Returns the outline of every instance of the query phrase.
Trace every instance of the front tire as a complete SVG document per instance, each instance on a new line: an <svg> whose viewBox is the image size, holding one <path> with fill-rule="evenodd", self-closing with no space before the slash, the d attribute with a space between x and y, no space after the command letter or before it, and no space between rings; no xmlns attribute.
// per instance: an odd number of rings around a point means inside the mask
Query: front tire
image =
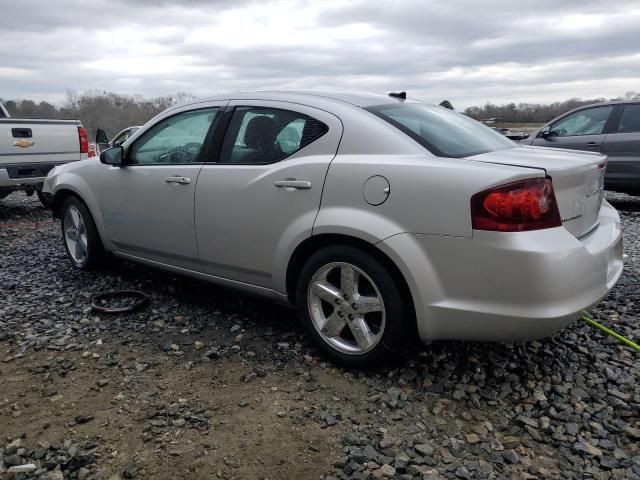
<svg viewBox="0 0 640 480"><path fill-rule="evenodd" d="M85 204L75 196L69 196L64 201L61 210L61 224L63 240L68 257L75 268L81 270L90 270L98 266L104 258L105 253L96 227L92 217Z"/></svg>
<svg viewBox="0 0 640 480"><path fill-rule="evenodd" d="M349 246L331 246L323 249L312 255L302 269L297 286L296 301L300 317L314 341L330 357L337 362L354 367L373 367L397 357L407 346L407 311L398 285L386 267L372 256L359 249Z"/></svg>

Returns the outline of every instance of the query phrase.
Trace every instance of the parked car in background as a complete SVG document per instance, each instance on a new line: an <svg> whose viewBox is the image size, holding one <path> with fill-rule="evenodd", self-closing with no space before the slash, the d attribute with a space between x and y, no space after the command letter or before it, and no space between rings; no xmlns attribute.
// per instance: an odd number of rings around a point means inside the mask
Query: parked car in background
<svg viewBox="0 0 640 480"><path fill-rule="evenodd" d="M553 120L545 125L534 135L519 143L547 147L581 150L606 154L608 158L604 182L604 188L640 196L640 100L630 101L614 101L595 104L575 109Z"/></svg>
<svg viewBox="0 0 640 480"><path fill-rule="evenodd" d="M23 190L29 195L37 194L43 205L48 206L51 199L41 191L46 174L55 166L88 158L88 149L87 134L80 121L76 120L16 119L11 118L5 107L0 102L0 199L17 190Z"/></svg>
<svg viewBox="0 0 640 480"><path fill-rule="evenodd" d="M142 127L140 126L131 126L122 130L115 135L110 142L106 133L103 129L98 129L96 133L96 141L95 143L97 156L101 151L112 147L121 145L133 135L137 131Z"/></svg>
<svg viewBox="0 0 640 480"><path fill-rule="evenodd" d="M529 137L529 134L525 132L514 132L509 128L498 128L492 127L492 128L511 140L518 141L526 139Z"/></svg>
<svg viewBox="0 0 640 480"><path fill-rule="evenodd" d="M61 219L62 243L73 266L81 270L96 267L106 251L125 258L294 304L314 341L334 359L358 367L378 362L405 348L414 338L512 341L546 336L566 326L608 293L622 273L622 238L618 213L602 197L603 155L523 147L475 121L451 110L395 96L301 92L254 92L197 101L171 108L154 118L124 144L102 152L100 159L59 167L50 172L44 188L54 195L54 216Z"/></svg>

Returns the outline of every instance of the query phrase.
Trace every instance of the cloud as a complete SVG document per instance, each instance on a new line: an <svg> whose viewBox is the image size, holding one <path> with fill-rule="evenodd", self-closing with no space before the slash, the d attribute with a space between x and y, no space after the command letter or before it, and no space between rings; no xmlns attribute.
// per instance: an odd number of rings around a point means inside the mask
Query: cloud
<svg viewBox="0 0 640 480"><path fill-rule="evenodd" d="M609 97L640 88L640 72L636 67L640 54L637 34L640 12L637 2L620 0L616 2L539 0L532 2L398 0L394 2L348 0L277 0L265 2L246 0L188 0L178 3L162 0L56 0L24 0L0 5L0 96L7 98L62 99L66 90L96 89L151 96L187 91L201 96L242 89L287 88L321 88L380 91L407 90L409 94L435 102L448 98L458 107L490 101L549 101L573 97Z"/></svg>

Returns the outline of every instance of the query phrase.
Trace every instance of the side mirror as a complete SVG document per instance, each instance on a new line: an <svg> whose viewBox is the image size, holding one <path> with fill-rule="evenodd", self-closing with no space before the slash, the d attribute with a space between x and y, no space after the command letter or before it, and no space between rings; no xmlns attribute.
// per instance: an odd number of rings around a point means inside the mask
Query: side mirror
<svg viewBox="0 0 640 480"><path fill-rule="evenodd" d="M551 127L548 125L541 129L538 135L538 137L540 137L546 139L550 136L551 136Z"/></svg>
<svg viewBox="0 0 640 480"><path fill-rule="evenodd" d="M110 148L100 153L100 160L103 164L121 167L123 166L124 150L122 146L118 146L116 147Z"/></svg>

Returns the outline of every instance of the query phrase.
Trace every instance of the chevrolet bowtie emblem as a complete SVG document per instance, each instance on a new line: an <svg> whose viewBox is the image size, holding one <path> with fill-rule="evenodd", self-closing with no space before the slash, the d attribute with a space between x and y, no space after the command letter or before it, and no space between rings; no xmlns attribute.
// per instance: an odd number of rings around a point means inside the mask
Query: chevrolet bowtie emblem
<svg viewBox="0 0 640 480"><path fill-rule="evenodd" d="M13 145L18 147L25 148L33 146L35 142L31 140L30 140L20 139L22 140L18 140L14 141Z"/></svg>

